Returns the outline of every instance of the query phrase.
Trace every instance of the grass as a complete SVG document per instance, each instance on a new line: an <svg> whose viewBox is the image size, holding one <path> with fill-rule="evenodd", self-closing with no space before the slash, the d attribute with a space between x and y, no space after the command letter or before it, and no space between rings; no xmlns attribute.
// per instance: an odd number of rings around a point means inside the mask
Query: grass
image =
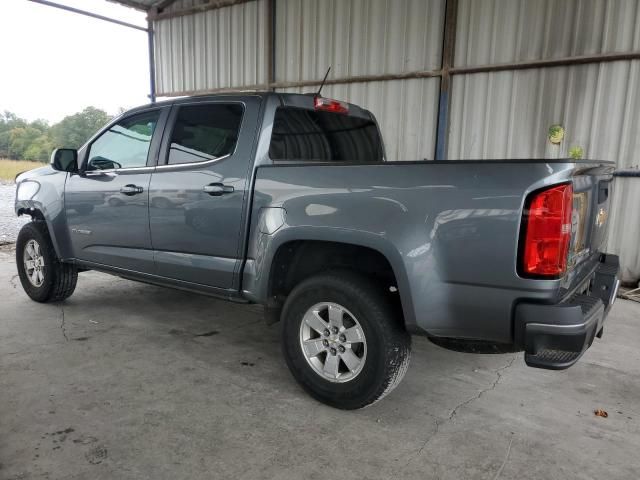
<svg viewBox="0 0 640 480"><path fill-rule="evenodd" d="M46 165L45 163L31 161L19 160L0 159L0 181L13 182L17 174L26 171Z"/></svg>

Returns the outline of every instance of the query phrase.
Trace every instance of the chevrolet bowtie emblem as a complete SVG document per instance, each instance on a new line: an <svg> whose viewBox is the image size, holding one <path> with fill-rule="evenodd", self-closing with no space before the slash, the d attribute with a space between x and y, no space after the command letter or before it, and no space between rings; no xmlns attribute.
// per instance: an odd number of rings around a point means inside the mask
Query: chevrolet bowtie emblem
<svg viewBox="0 0 640 480"><path fill-rule="evenodd" d="M600 208L597 214L596 219L596 223L597 227L601 227L605 224L607 217L607 213L605 209L604 208Z"/></svg>

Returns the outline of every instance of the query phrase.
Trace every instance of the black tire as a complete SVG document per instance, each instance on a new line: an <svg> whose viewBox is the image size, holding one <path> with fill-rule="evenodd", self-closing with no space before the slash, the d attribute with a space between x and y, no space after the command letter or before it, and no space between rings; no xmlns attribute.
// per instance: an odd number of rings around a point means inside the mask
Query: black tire
<svg viewBox="0 0 640 480"><path fill-rule="evenodd" d="M24 290L31 299L40 303L62 301L74 293L77 281L77 270L74 265L60 262L57 257L49 236L46 224L40 221L33 221L23 226L18 235L16 247L16 260L19 277ZM30 281L24 261L25 249L31 240L37 242L43 260L42 271L44 277L40 285L35 285Z"/></svg>
<svg viewBox="0 0 640 480"><path fill-rule="evenodd" d="M282 313L283 327L283 351L287 365L297 381L311 396L324 403L337 408L351 410L365 407L383 398L399 384L407 370L410 361L411 339L389 297L383 288L363 275L349 271L335 271L320 274L307 279L293 289L287 299ZM359 323L366 339L367 353L362 370L353 378L343 383L335 383L324 378L313 369L302 350L300 334L304 315L311 307L322 302L331 302L346 308Z"/></svg>

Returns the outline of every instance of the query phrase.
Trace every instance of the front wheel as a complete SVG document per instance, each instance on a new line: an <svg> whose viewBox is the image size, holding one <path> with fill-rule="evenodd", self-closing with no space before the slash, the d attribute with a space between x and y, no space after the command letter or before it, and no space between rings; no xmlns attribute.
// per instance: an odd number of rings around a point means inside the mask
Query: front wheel
<svg viewBox="0 0 640 480"><path fill-rule="evenodd" d="M296 287L288 297L283 310L283 349L286 362L294 377L309 394L324 403L342 409L359 409L380 400L400 383L409 365L411 341L410 337L404 328L384 289L364 276L353 272L342 271L325 273L309 278Z"/></svg>
<svg viewBox="0 0 640 480"><path fill-rule="evenodd" d="M57 259L45 223L36 221L24 225L19 233L16 246L16 261L19 277L24 290L31 299L38 302L52 302L64 300L74 292L77 281L77 268L73 265L61 262Z"/></svg>

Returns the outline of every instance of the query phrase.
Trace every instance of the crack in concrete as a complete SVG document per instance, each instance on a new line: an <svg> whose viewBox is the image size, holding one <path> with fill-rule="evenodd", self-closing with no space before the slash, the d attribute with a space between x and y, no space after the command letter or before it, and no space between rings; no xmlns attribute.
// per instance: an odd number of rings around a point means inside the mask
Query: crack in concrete
<svg viewBox="0 0 640 480"><path fill-rule="evenodd" d="M496 473L493 480L498 480L504 468L508 461L510 454L514 436L512 432L512 434L507 448L507 451L504 459L500 467Z"/></svg>
<svg viewBox="0 0 640 480"><path fill-rule="evenodd" d="M478 394L473 396L461 403L456 406L450 413L448 420L452 420L455 416L460 408L464 407L476 400L482 397L482 395L488 391L494 390L501 380L502 376L502 372L512 366L518 356L514 356L506 365L494 371L496 378L492 385L486 389L480 390Z"/></svg>
<svg viewBox="0 0 640 480"><path fill-rule="evenodd" d="M69 339L66 332L65 317L65 312L64 307L61 303L60 305L62 316L60 326L60 328L65 339L65 341L69 341Z"/></svg>
<svg viewBox="0 0 640 480"><path fill-rule="evenodd" d="M515 356L505 365L494 371L496 378L490 386L484 389L480 390L478 394L471 397L457 405L453 408L447 418L443 421L436 419L435 422L435 430L423 443L414 456L409 459L404 466L403 470L407 468L412 462L419 458L429 444L438 434L442 424L452 421L460 409L468 405L474 401L482 397L482 395L489 391L494 390L500 382L504 371L512 366L517 358L517 355L513 355ZM511 447L509 444L509 452Z"/></svg>
<svg viewBox="0 0 640 480"><path fill-rule="evenodd" d="M439 432L440 427L441 423L438 419L435 419L435 429L433 433L431 435L423 444L419 449L414 458L408 462L407 463L406 465L409 465L409 463L420 456L425 448L426 448L433 438L435 438Z"/></svg>
<svg viewBox="0 0 640 480"><path fill-rule="evenodd" d="M10 284L13 288L14 289L18 288L17 287L16 279L19 277L19 274L16 274L12 276L9 281Z"/></svg>

